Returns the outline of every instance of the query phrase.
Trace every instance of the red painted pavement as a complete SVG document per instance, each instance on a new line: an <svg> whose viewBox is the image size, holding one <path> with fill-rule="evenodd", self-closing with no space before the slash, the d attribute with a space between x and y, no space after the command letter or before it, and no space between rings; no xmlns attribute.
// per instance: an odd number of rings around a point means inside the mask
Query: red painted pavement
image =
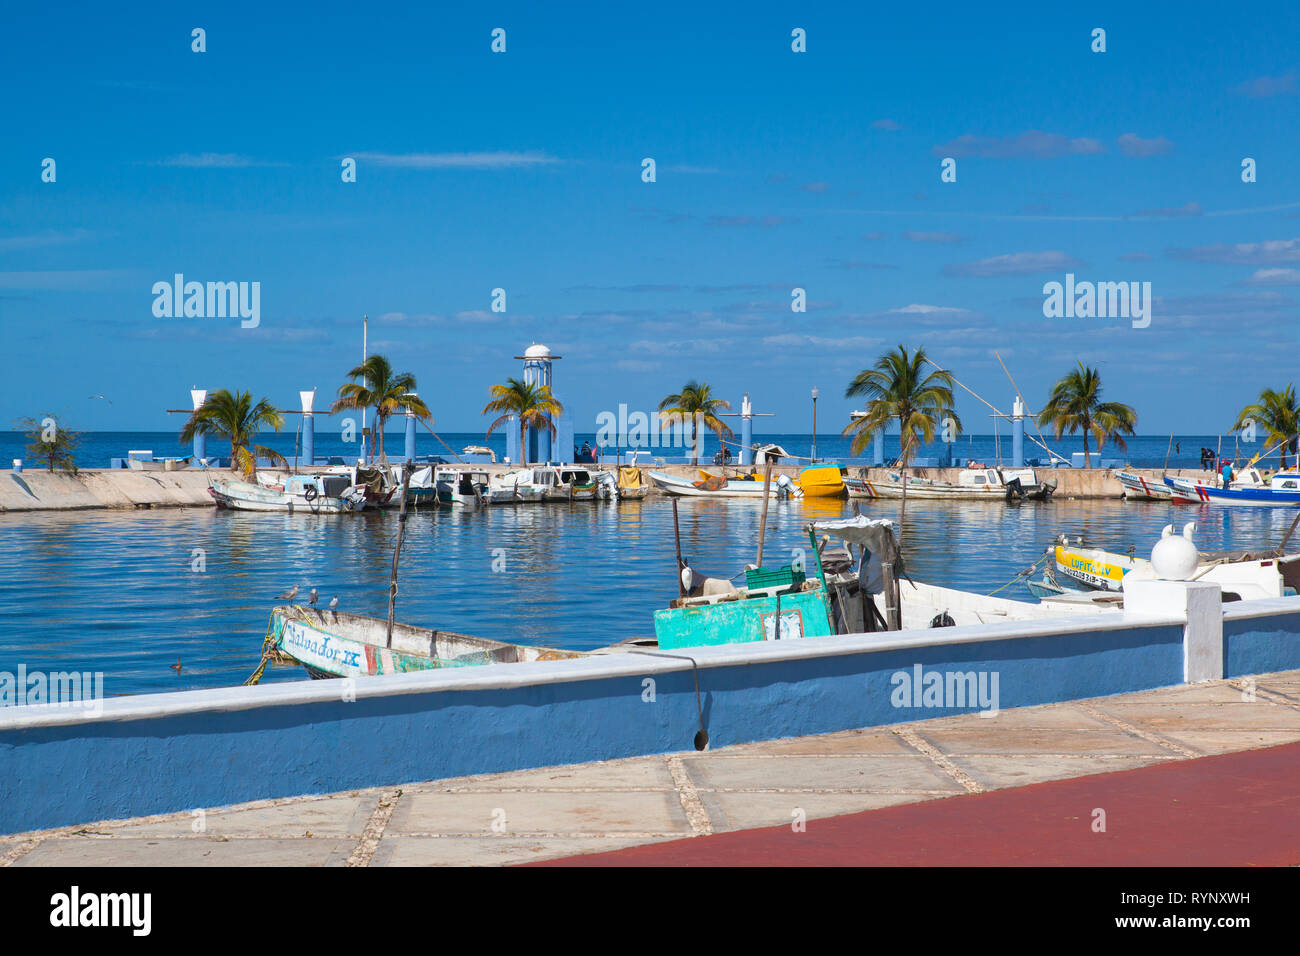
<svg viewBox="0 0 1300 956"><path fill-rule="evenodd" d="M1300 743L1271 748L1185 760L1137 769L934 800L830 818L808 820L806 832L793 832L791 825L732 832L530 864L544 866L1000 866L1280 866L1300 864ZM1094 808L1105 810L1106 832L1092 832ZM791 794L792 811L800 797Z"/></svg>

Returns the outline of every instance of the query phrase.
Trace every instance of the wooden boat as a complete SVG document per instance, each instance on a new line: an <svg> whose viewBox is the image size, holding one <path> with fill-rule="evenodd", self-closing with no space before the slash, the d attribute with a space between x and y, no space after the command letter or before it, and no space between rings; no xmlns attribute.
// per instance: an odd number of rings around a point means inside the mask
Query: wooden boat
<svg viewBox="0 0 1300 956"><path fill-rule="evenodd" d="M292 513L331 514L363 511L368 503L364 489L352 484L347 476L326 474L287 476L282 489L268 488L258 484L229 479L210 479L208 492L219 508L253 511L284 511Z"/></svg>
<svg viewBox="0 0 1300 956"><path fill-rule="evenodd" d="M441 630L394 623L391 646L388 641L386 620L295 605L275 607L272 611L265 646L275 661L302 664L313 678L362 677L444 668L530 661L553 661L588 656L582 652L513 644Z"/></svg>
<svg viewBox="0 0 1300 956"><path fill-rule="evenodd" d="M907 495L908 499L935 500L967 499L972 500L1047 500L1058 486L1054 480L1039 481L1032 469L1012 469L980 468L960 470L957 482L947 482L911 476L907 477ZM903 476L891 473L887 481L872 482L871 487L877 497L895 499L903 497Z"/></svg>
<svg viewBox="0 0 1300 956"><path fill-rule="evenodd" d="M716 498L733 497L762 499L765 485L763 475L754 473L738 476L724 477L701 471L701 478L697 481L652 471L647 475L659 489L670 495L678 496ZM803 494L787 476L781 475L772 477L768 490L769 497L783 498Z"/></svg>
<svg viewBox="0 0 1300 956"><path fill-rule="evenodd" d="M802 468L794 482L802 491L804 497L826 497L841 498L846 495L845 477L848 471L842 465L833 463L815 463Z"/></svg>
<svg viewBox="0 0 1300 956"><path fill-rule="evenodd" d="M875 484L872 480L861 477L844 477L844 484L850 498L871 500L881 498L880 494L876 490Z"/></svg>
<svg viewBox="0 0 1300 956"><path fill-rule="evenodd" d="M637 500L645 498L649 494L650 487L647 483L642 469L632 466L622 466L618 468L617 481L618 497L623 500Z"/></svg>
<svg viewBox="0 0 1300 956"><path fill-rule="evenodd" d="M1123 497L1128 500L1157 501L1170 501L1172 496L1172 490L1162 482L1129 472L1117 472L1114 476L1124 489Z"/></svg>

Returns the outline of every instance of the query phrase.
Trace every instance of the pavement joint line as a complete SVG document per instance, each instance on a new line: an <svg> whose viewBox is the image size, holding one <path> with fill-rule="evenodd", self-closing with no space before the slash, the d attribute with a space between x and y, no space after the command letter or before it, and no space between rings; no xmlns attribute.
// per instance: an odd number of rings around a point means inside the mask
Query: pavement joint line
<svg viewBox="0 0 1300 956"><path fill-rule="evenodd" d="M350 867L365 867L369 865L391 819L397 802L403 792L400 788L388 792L380 797L360 839L344 865Z"/></svg>
<svg viewBox="0 0 1300 956"><path fill-rule="evenodd" d="M671 755L666 758L667 765L673 779L682 806L694 836L709 835L713 833L713 826L682 760L681 756Z"/></svg>
<svg viewBox="0 0 1300 956"><path fill-rule="evenodd" d="M1106 722L1125 732L1188 758L1194 758L1206 755L1196 750L1178 744L1159 735L1136 726L1122 719L1103 712L1088 702L1080 702L1079 707L1088 714Z"/></svg>
<svg viewBox="0 0 1300 956"><path fill-rule="evenodd" d="M681 839L684 834L680 831L632 831L517 831L489 832L435 832L413 831L390 835L386 838L391 841L405 838L499 840L524 839Z"/></svg>
<svg viewBox="0 0 1300 956"><path fill-rule="evenodd" d="M1258 698L1270 703L1294 709L1300 709L1300 700L1294 699L1287 695L1261 687L1257 683L1253 689L1253 691ZM1252 690L1244 678L1236 678L1228 681L1228 684L1244 692L1248 692Z"/></svg>
<svg viewBox="0 0 1300 956"><path fill-rule="evenodd" d="M25 856L44 842L48 837L38 836L29 839L0 856L0 868L8 867Z"/></svg>
<svg viewBox="0 0 1300 956"><path fill-rule="evenodd" d="M985 788L966 773L956 766L939 750L923 738L910 726L896 727L893 732L914 748L927 757L940 769L969 792L974 793L984 792Z"/></svg>

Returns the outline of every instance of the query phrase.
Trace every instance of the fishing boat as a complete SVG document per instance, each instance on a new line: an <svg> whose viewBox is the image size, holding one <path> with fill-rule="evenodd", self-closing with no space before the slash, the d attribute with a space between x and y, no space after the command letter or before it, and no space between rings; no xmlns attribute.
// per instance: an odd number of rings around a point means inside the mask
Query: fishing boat
<svg viewBox="0 0 1300 956"><path fill-rule="evenodd" d="M1156 575L1150 561L1131 552L1124 554L1086 546L1080 541L1071 542L1068 537L1063 536L1048 549L1052 559L1043 580L1027 582L1031 593L1042 599L1053 599L1077 590L1117 593L1130 581L1155 579ZM1197 567L1192 579L1219 583L1227 600L1280 597L1295 593L1300 584L1300 553L1284 554L1285 540L1278 548L1259 551L1198 552ZM1196 523L1188 523L1183 532L1190 540Z"/></svg>
<svg viewBox="0 0 1300 956"><path fill-rule="evenodd" d="M486 471L448 466L436 467L433 480L439 500L457 506L467 508L479 508L489 503L489 478Z"/></svg>
<svg viewBox="0 0 1300 956"><path fill-rule="evenodd" d="M967 592L913 581L905 575L891 520L859 517L809 523L808 569L796 564L774 568L750 566L745 571L745 584L741 587L726 579L698 575L683 561L681 571L682 596L654 614L656 636L660 649L792 639L843 634L1049 618L1063 613L1094 614L1115 610L1113 605L1088 601L1059 608ZM828 538L837 538L842 544L829 545Z"/></svg>
<svg viewBox="0 0 1300 956"><path fill-rule="evenodd" d="M568 466L547 466L533 468L533 484L541 488L543 499L550 501L589 501L597 498L597 481L587 469Z"/></svg>
<svg viewBox="0 0 1300 956"><path fill-rule="evenodd" d="M765 484L764 475L753 473L729 477L716 475L701 471L701 478L695 481L663 473L650 471L647 476L661 491L674 496L715 498L730 497L763 499ZM772 477L767 489L768 497L784 498L801 495L802 491L785 475Z"/></svg>
<svg viewBox="0 0 1300 956"><path fill-rule="evenodd" d="M616 473L607 471L596 472L596 479L598 483L598 497L607 500L641 500L649 493L649 486L645 481L641 469L628 466L621 466Z"/></svg>
<svg viewBox="0 0 1300 956"><path fill-rule="evenodd" d="M864 477L847 477L843 479L849 498L870 500L882 497L876 490L875 483L871 479Z"/></svg>
<svg viewBox="0 0 1300 956"><path fill-rule="evenodd" d="M368 505L365 489L352 485L347 476L326 474L287 476L282 489L264 487L260 484L228 479L210 479L208 492L219 508L253 511L284 511L292 513L331 514L363 511Z"/></svg>
<svg viewBox="0 0 1300 956"><path fill-rule="evenodd" d="M1276 473L1266 480L1256 468L1244 468L1232 481L1228 488L1218 487L1218 481L1186 477L1165 477L1164 482L1171 492L1171 500L1175 503L1203 504L1208 503L1238 506L1300 506L1300 473L1293 470Z"/></svg>
<svg viewBox="0 0 1300 956"><path fill-rule="evenodd" d="M847 492L845 478L847 471L842 465L834 463L815 463L801 469L794 483L802 490L804 497L826 497L843 498Z"/></svg>
<svg viewBox="0 0 1300 956"><path fill-rule="evenodd" d="M129 450L127 459L125 463L129 470L166 472L181 470L189 466L191 459L187 457L154 457L152 450Z"/></svg>
<svg viewBox="0 0 1300 956"><path fill-rule="evenodd" d="M390 642L387 620L295 605L275 607L272 611L263 651L275 662L301 664L313 678L344 678L383 675L435 669L533 661L553 661L586 657L583 652L513 644L436 629L423 628L393 623Z"/></svg>
<svg viewBox="0 0 1300 956"><path fill-rule="evenodd" d="M533 469L525 468L489 476L487 496L491 504L515 504L540 502L543 498L545 490L544 486L534 483Z"/></svg>
<svg viewBox="0 0 1300 956"><path fill-rule="evenodd" d="M1055 480L1040 481L1032 469L967 468L959 471L956 483L911 476L906 477L907 498L911 499L934 500L967 499L972 500L1047 500L1058 486ZM903 496L904 476L892 472L885 481L871 482L871 489L876 497L896 499Z"/></svg>
<svg viewBox="0 0 1300 956"><path fill-rule="evenodd" d="M1113 475L1123 488L1123 497L1127 500L1154 501L1171 501L1173 491L1162 482L1133 473L1120 471Z"/></svg>

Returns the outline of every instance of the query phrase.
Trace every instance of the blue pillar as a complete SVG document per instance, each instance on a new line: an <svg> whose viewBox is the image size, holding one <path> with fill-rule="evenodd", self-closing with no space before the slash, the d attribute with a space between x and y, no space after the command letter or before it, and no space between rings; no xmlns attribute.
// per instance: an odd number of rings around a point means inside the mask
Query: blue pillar
<svg viewBox="0 0 1300 956"><path fill-rule="evenodd" d="M741 446L739 456L739 465L753 465L752 408L748 392L742 400L741 421Z"/></svg>
<svg viewBox="0 0 1300 956"><path fill-rule="evenodd" d="M193 439L193 459L196 464L206 458L206 435L198 432ZM197 410L206 402L207 391L203 389L191 389L192 409Z"/></svg>
<svg viewBox="0 0 1300 956"><path fill-rule="evenodd" d="M413 412L408 409L406 414L405 431L405 462L411 462L415 459L416 453L416 418Z"/></svg>
<svg viewBox="0 0 1300 956"><path fill-rule="evenodd" d="M1013 411L1012 460L1012 466L1018 468L1025 466L1024 449L1024 406L1018 396L1013 405Z"/></svg>
<svg viewBox="0 0 1300 956"><path fill-rule="evenodd" d="M875 433L873 442L872 463L873 466L880 467L884 465L884 432L883 428Z"/></svg>
<svg viewBox="0 0 1300 956"><path fill-rule="evenodd" d="M310 469L314 464L314 406L315 390L307 391L300 391L301 410L303 414L300 464Z"/></svg>
<svg viewBox="0 0 1300 956"><path fill-rule="evenodd" d="M549 430L543 426L535 430L536 434L537 460L543 463L548 462L552 459L551 448L551 434ZM560 457L565 458L562 454Z"/></svg>
<svg viewBox="0 0 1300 956"><path fill-rule="evenodd" d="M504 426L506 433L506 449L505 456L515 465L521 464L522 460L520 447L518 422L513 415L507 417Z"/></svg>
<svg viewBox="0 0 1300 956"><path fill-rule="evenodd" d="M314 464L314 413L308 412L304 414L302 426L302 441L301 462L310 469Z"/></svg>

